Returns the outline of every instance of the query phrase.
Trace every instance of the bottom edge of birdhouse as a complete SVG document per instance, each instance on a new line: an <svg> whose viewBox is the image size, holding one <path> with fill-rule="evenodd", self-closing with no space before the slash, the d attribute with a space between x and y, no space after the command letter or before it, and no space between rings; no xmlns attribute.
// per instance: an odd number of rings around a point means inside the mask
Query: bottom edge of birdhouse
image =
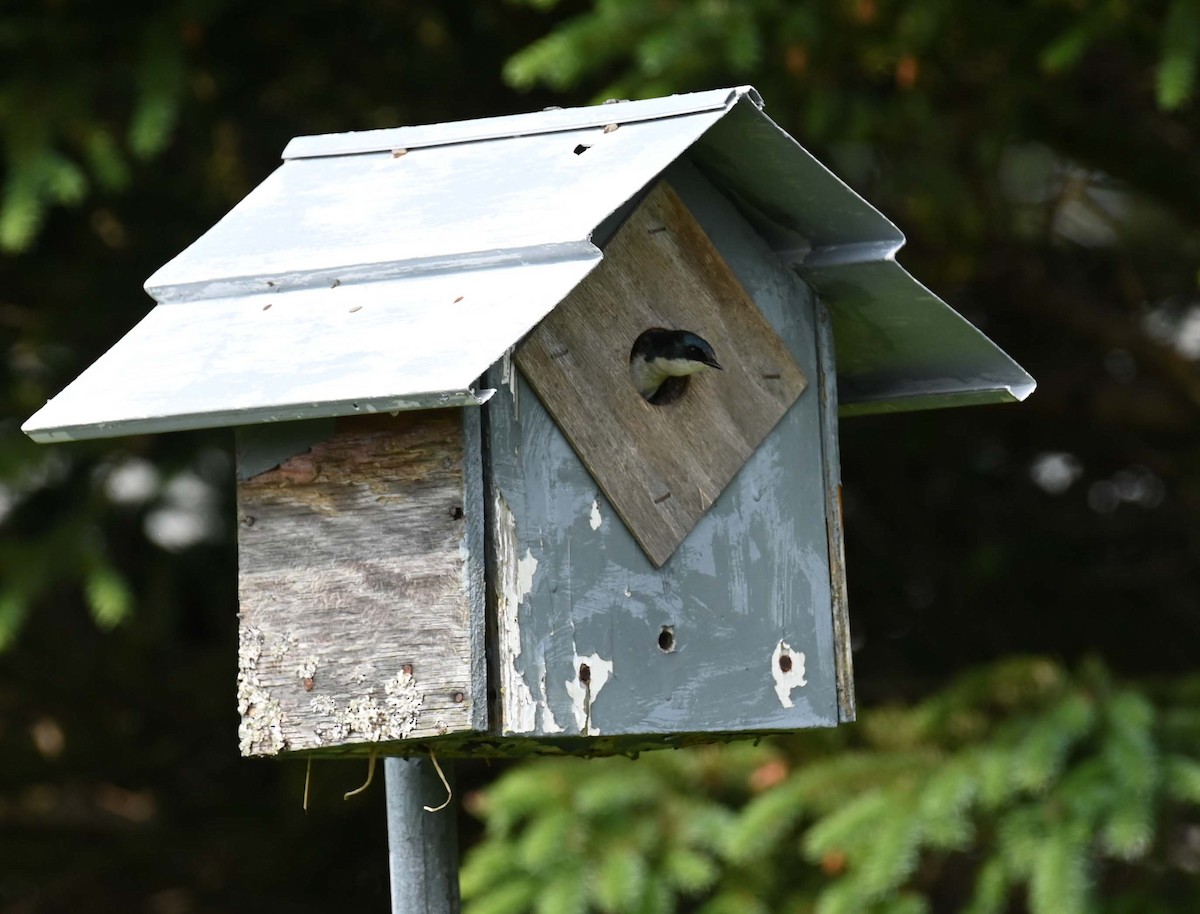
<svg viewBox="0 0 1200 914"><path fill-rule="evenodd" d="M676 749L759 739L790 734L810 729L828 729L838 725L831 723L807 727L748 731L653 734L630 734L607 736L510 736L452 735L441 737L349 744L301 750L284 750L275 754L249 754L253 758L280 758L359 759L373 757L418 757L435 753L442 758L516 758L538 756L596 757L637 754L658 749Z"/></svg>

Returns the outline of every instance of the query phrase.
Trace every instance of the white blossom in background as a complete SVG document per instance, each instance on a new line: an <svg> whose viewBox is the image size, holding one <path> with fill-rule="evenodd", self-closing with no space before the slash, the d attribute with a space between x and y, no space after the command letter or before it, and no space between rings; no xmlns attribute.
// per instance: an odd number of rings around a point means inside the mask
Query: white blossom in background
<svg viewBox="0 0 1200 914"><path fill-rule="evenodd" d="M1200 303L1191 303L1181 310L1169 303L1151 309L1142 320L1142 327L1148 335L1159 342L1172 348L1183 357L1193 360L1200 360Z"/></svg>
<svg viewBox="0 0 1200 914"><path fill-rule="evenodd" d="M144 524L146 535L157 545L169 551L179 551L220 537L222 529L222 521L219 515L219 493L214 485L191 471L184 471L171 478L163 489L161 504L148 512Z"/></svg>
<svg viewBox="0 0 1200 914"><path fill-rule="evenodd" d="M1088 504L1095 512L1105 514L1113 512L1122 504L1134 504L1148 509L1156 507L1161 504L1165 496L1165 487L1161 479L1147 468L1140 466L1133 466L1118 472L1108 479L1095 481L1088 489Z"/></svg>
<svg viewBox="0 0 1200 914"><path fill-rule="evenodd" d="M111 467L104 478L103 485L106 496L111 502L126 505L134 505L141 504L149 500L158 493L161 482L161 475L158 470L151 462L139 457L128 457Z"/></svg>
<svg viewBox="0 0 1200 914"><path fill-rule="evenodd" d="M1059 495L1064 493L1079 479L1083 472L1082 464L1074 455L1064 452L1043 452L1035 457L1030 467L1030 475L1033 482L1040 488L1052 495Z"/></svg>

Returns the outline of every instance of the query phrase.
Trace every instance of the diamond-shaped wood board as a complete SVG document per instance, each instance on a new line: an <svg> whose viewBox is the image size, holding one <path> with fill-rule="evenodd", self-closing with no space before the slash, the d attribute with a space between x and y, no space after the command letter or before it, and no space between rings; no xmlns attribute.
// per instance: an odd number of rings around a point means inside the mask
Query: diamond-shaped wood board
<svg viewBox="0 0 1200 914"><path fill-rule="evenodd" d="M625 524L655 566L665 562L806 387L805 375L690 212L666 182L659 182L604 248L604 260L529 336L516 353L517 364ZM629 353L635 339L651 326L690 330L708 340L725 370L693 375L684 395L674 403L656 407L639 396L629 372Z"/></svg>

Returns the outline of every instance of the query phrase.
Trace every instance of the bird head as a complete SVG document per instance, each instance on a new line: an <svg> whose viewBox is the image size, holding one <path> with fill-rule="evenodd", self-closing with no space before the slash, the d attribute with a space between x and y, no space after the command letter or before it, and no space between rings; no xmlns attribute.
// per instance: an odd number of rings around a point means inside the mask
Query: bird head
<svg viewBox="0 0 1200 914"><path fill-rule="evenodd" d="M635 342L630 354L631 373L640 393L651 402L659 402L654 397L668 378L684 378L707 368L722 369L710 344L693 331L653 328L641 334Z"/></svg>
<svg viewBox="0 0 1200 914"><path fill-rule="evenodd" d="M722 369L710 344L696 333L685 330L672 330L661 328L653 328L641 334L635 342L630 357L631 362L639 358L647 362L672 368L666 373L677 376L689 375L708 367Z"/></svg>

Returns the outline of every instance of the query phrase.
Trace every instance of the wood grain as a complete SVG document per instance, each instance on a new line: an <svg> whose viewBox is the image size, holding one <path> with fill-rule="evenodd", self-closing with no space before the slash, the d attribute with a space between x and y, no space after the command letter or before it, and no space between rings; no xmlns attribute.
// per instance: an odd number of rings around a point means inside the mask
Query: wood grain
<svg viewBox="0 0 1200 914"><path fill-rule="evenodd" d="M377 744L478 730L484 709L476 707L484 693L471 679L482 672L481 594L466 547L472 526L483 527L478 495L471 513L466 510L463 421L460 409L339 420L335 436L238 485L240 637L238 693L241 750L246 756L358 746L365 754Z"/></svg>
<svg viewBox="0 0 1200 914"><path fill-rule="evenodd" d="M853 661L847 591L839 441L837 375L832 318L825 306L817 303L818 392L820 397L825 484L833 631L839 718L839 722L853 722L856 718L856 701L853 674Z"/></svg>
<svg viewBox="0 0 1200 914"><path fill-rule="evenodd" d="M530 335L518 351L515 360L596 481L651 560L661 567L806 387L805 375L685 205L668 185L661 181L607 244L603 262ZM694 331L709 341L726 370L693 376L683 398L666 406L649 405L636 391L628 371L630 347L641 332L655 326Z"/></svg>

